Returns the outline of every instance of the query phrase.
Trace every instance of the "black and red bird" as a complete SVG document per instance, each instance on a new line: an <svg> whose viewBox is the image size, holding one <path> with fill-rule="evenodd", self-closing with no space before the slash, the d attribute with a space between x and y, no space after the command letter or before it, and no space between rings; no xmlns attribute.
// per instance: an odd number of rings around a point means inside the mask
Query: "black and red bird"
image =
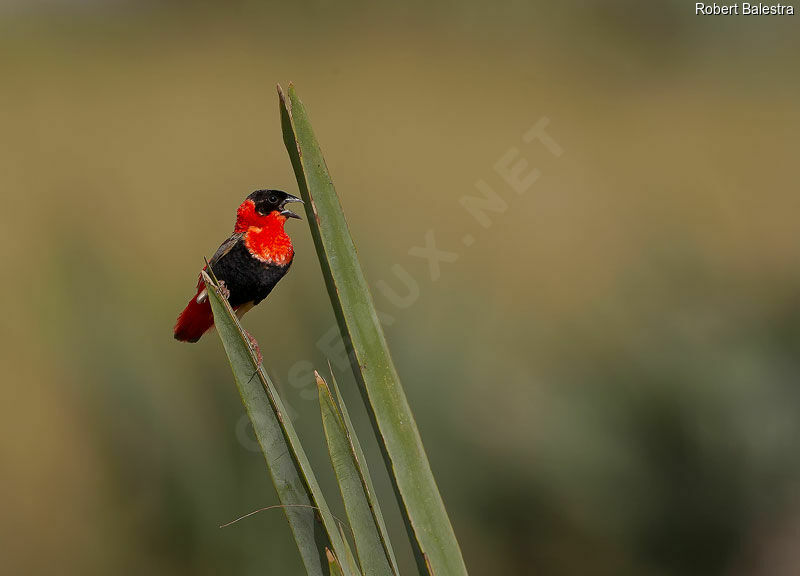
<svg viewBox="0 0 800 576"><path fill-rule="evenodd" d="M294 252L291 240L283 228L287 218L301 218L296 214L285 208L286 204L303 201L293 195L277 190L256 190L239 206L233 234L220 246L209 262L214 273L227 289L229 303L240 317L268 296L277 283L287 272L293 260ZM201 274L197 286L196 293L178 318L174 328L174 339L189 342L197 342L214 324L213 316L205 286Z"/></svg>

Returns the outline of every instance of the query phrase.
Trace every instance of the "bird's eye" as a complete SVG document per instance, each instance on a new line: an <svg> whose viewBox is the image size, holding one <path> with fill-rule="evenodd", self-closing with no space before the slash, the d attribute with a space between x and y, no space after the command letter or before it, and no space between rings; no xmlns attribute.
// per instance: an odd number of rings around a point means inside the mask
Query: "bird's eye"
<svg viewBox="0 0 800 576"><path fill-rule="evenodd" d="M271 195L268 200L270 204L276 204L278 200L276 195Z"/></svg>

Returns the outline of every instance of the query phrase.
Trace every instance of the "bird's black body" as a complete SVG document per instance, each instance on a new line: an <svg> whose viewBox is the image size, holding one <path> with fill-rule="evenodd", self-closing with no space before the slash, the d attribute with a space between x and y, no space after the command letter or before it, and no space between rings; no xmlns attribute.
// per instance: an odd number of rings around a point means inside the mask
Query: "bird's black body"
<svg viewBox="0 0 800 576"><path fill-rule="evenodd" d="M268 296L277 283L288 271L291 265L291 260L283 266L264 262L252 255L245 245L243 234L233 234L220 248L209 263L217 279L222 280L230 293L229 302L234 309L247 304L256 305Z"/></svg>

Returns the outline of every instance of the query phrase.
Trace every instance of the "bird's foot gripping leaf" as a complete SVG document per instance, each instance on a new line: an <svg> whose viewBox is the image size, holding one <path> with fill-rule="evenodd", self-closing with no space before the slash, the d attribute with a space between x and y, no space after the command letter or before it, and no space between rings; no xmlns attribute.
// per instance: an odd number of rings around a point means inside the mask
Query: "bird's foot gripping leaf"
<svg viewBox="0 0 800 576"><path fill-rule="evenodd" d="M258 367L259 368L261 367L263 360L263 356L261 352L257 341L254 336L251 335L248 331L244 330L244 332L248 339L250 343L251 350L256 354Z"/></svg>
<svg viewBox="0 0 800 576"><path fill-rule="evenodd" d="M224 280L218 280L218 285L220 292L225 298L227 300L231 299L230 298L230 291L227 287ZM250 338L254 341L254 339Z"/></svg>

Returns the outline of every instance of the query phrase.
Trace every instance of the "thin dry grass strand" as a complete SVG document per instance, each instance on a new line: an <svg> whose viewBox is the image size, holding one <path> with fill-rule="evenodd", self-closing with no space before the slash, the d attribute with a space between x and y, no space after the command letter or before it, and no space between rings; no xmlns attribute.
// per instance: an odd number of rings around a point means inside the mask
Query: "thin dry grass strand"
<svg viewBox="0 0 800 576"><path fill-rule="evenodd" d="M315 506L302 504L277 504L258 509L241 516L229 522L218 526L221 528L225 528L234 524L242 520L261 512L281 508L308 508L313 509L321 513L323 512L320 508ZM341 526L345 526L353 535L352 530L348 524L336 516L332 514L331 515Z"/></svg>

